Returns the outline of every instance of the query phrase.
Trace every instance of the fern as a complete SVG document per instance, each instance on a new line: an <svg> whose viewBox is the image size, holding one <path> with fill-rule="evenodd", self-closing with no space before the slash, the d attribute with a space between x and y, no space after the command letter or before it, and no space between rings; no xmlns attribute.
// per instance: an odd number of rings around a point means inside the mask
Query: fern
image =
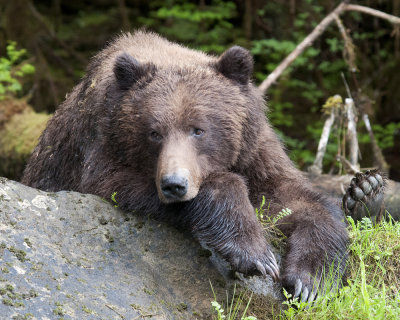
<svg viewBox="0 0 400 320"><path fill-rule="evenodd" d="M284 208L286 209L282 209L272 220L273 224L274 224L278 223L276 222L283 218L292 214L292 210L288 208Z"/></svg>
<svg viewBox="0 0 400 320"><path fill-rule="evenodd" d="M368 230L373 228L373 224L370 218L368 217L364 217L363 219L362 217L361 224L361 230Z"/></svg>
<svg viewBox="0 0 400 320"><path fill-rule="evenodd" d="M262 196L262 201L260 205L260 207L255 209L257 218L260 220L263 220L264 216L264 211L265 201L266 201L264 196Z"/></svg>

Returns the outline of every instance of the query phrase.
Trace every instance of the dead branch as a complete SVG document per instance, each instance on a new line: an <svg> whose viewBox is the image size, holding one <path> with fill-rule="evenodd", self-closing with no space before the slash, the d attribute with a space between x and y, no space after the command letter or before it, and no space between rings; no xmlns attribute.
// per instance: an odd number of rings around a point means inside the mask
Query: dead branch
<svg viewBox="0 0 400 320"><path fill-rule="evenodd" d="M349 147L350 151L350 162L353 167L358 167L358 152L359 148L358 143L356 127L356 119L354 113L354 103L353 99L349 98L345 98L345 111L347 115L348 125L348 138L350 143Z"/></svg>
<svg viewBox="0 0 400 320"><path fill-rule="evenodd" d="M359 5L347 4L346 3L344 11L356 11L367 14L375 16L379 18L387 20L393 24L400 24L400 17L398 17L382 12L378 10L363 6Z"/></svg>
<svg viewBox="0 0 400 320"><path fill-rule="evenodd" d="M310 167L308 171L313 173L316 174L321 174L322 172L322 168L323 164L322 164L328 142L331 129L335 119L335 114L332 109L332 111L330 114L329 118L326 119L321 136L318 147L316 158L313 165Z"/></svg>
<svg viewBox="0 0 400 320"><path fill-rule="evenodd" d="M303 41L290 53L260 85L259 89L265 94L269 88L280 76L307 47L311 46L314 41L319 37L332 22L335 18L339 16L343 13L347 11L357 11L363 13L372 15L387 20L393 24L400 24L400 18L389 14L384 13L378 10L367 7L356 5L349 4L345 2L341 2L332 12L325 17Z"/></svg>
<svg viewBox="0 0 400 320"><path fill-rule="evenodd" d="M341 20L337 15L335 19L337 25L344 41L344 44L343 57L349 67L350 72L357 72L355 46L351 38L343 24Z"/></svg>

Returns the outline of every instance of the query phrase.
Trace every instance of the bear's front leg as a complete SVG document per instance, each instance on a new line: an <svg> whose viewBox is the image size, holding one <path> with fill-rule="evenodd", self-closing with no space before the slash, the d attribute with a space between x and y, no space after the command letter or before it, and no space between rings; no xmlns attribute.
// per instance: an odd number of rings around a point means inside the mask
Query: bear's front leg
<svg viewBox="0 0 400 320"><path fill-rule="evenodd" d="M330 286L334 287L340 285L344 274L347 257L347 250L348 236L343 215L339 206L306 187L292 183L281 188L280 197L269 207L273 214L277 214L282 208L288 208L292 210L291 214L279 220L277 226L287 238L287 251L283 264L282 285L296 297L301 297L302 301L312 302L320 291L331 290Z"/></svg>
<svg viewBox="0 0 400 320"><path fill-rule="evenodd" d="M249 199L246 185L242 177L233 173L213 173L203 183L197 196L185 205L182 214L182 220L191 230L198 240L217 252L230 263L233 269L246 274L259 273L264 275L269 274L275 281L279 279L279 268L275 258L265 238L263 229L257 219Z"/></svg>

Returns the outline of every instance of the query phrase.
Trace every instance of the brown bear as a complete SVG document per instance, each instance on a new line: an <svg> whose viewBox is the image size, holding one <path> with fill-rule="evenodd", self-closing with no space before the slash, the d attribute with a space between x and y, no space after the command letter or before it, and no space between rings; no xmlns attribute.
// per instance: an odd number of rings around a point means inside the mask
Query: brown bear
<svg viewBox="0 0 400 320"><path fill-rule="evenodd" d="M95 194L108 199L115 191L119 206L124 210L143 212L186 228L202 243L213 249L229 261L233 269L241 272L268 274L304 300L314 300L322 277L331 269L338 284L344 272L348 237L340 206L314 191L289 159L265 116L265 102L261 93L251 82L253 60L248 51L238 46L231 47L218 58L170 42L153 33L138 30L133 34L122 34L94 57L88 67L86 75L67 97L48 124L25 170L22 182L30 186L48 191L69 190ZM279 220L279 228L287 237L288 249L280 271L254 210L260 203L265 195L269 216L277 215L283 208L290 208L293 213Z"/></svg>

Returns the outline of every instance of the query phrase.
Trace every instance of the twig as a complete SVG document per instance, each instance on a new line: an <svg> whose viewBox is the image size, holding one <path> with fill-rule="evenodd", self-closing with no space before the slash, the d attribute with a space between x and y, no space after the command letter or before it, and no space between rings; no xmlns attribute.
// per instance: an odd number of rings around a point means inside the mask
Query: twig
<svg viewBox="0 0 400 320"><path fill-rule="evenodd" d="M349 67L350 72L355 73L357 70L356 62L355 47L352 40L343 24L341 20L337 15L335 19L337 25L344 41L344 45L343 56Z"/></svg>
<svg viewBox="0 0 400 320"><path fill-rule="evenodd" d="M349 174L355 174L359 172L359 169L353 166L352 165L349 161L342 156L340 155L338 155L337 158L337 160L341 162L346 173Z"/></svg>
<svg viewBox="0 0 400 320"><path fill-rule="evenodd" d="M124 319L126 318L111 306L107 304L105 304L106 307L113 311L117 314L123 319Z"/></svg>
<svg viewBox="0 0 400 320"><path fill-rule="evenodd" d="M352 5L345 2L341 2L336 9L335 9L323 19L305 39L290 53L260 85L259 88L265 95L268 89L293 62L307 47L311 46L314 41L319 37L332 22L336 18L346 11L356 11L372 15L389 21L394 24L400 24L400 18L392 15L381 12L381 11L358 5Z"/></svg>
<svg viewBox="0 0 400 320"><path fill-rule="evenodd" d="M346 80L345 76L343 72L341 72L341 76L345 86L348 97L349 98L353 98L348 84Z"/></svg>

